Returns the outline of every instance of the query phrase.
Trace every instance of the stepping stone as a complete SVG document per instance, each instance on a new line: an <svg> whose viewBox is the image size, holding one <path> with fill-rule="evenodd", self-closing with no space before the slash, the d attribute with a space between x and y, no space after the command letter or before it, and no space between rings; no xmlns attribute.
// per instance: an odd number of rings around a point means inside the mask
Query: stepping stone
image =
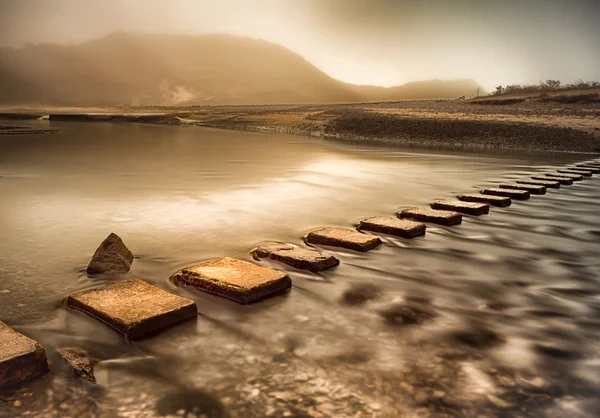
<svg viewBox="0 0 600 418"><path fill-rule="evenodd" d="M359 224L358 229L388 234L405 238L411 238L425 234L426 226L423 222L418 222L405 219L400 219L396 217L373 217L361 221Z"/></svg>
<svg viewBox="0 0 600 418"><path fill-rule="evenodd" d="M230 299L242 304L252 303L284 292L291 288L291 280L286 272L260 266L244 261L227 257L207 261L184 269L174 277L178 284L193 287L223 297Z"/></svg>
<svg viewBox="0 0 600 418"><path fill-rule="evenodd" d="M517 184L532 185L544 186L548 188L556 188L556 189L560 188L560 182L556 181L546 180L517 180L516 182Z"/></svg>
<svg viewBox="0 0 600 418"><path fill-rule="evenodd" d="M592 177L592 173L589 171L584 171L582 170L580 171L568 168L564 169L558 169L557 172L562 174L566 174L573 175L571 174L578 175L588 177Z"/></svg>
<svg viewBox="0 0 600 418"><path fill-rule="evenodd" d="M533 176L532 179L537 180L548 181L546 180L556 181L563 185L572 185L573 183L573 179L564 177L561 177L557 175L547 175L543 176Z"/></svg>
<svg viewBox="0 0 600 418"><path fill-rule="evenodd" d="M592 174L596 174L600 173L600 166L582 165L578 165L575 167L573 167L573 169L582 170L588 171L594 173Z"/></svg>
<svg viewBox="0 0 600 418"><path fill-rule="evenodd" d="M103 273L108 274L120 274L129 272L132 263L134 259L133 255L125 245L118 235L111 233L101 244L95 252L87 267L86 272L89 274Z"/></svg>
<svg viewBox="0 0 600 418"><path fill-rule="evenodd" d="M459 194L457 196L458 200L468 202L478 202L490 204L496 206L503 207L510 206L512 202L509 197L498 196L478 194Z"/></svg>
<svg viewBox="0 0 600 418"><path fill-rule="evenodd" d="M453 211L439 210L423 208L411 208L402 211L397 215L401 218L406 218L423 222L429 222L442 225L449 226L461 223L462 221L462 214Z"/></svg>
<svg viewBox="0 0 600 418"><path fill-rule="evenodd" d="M11 387L32 379L48 372L48 365L45 351L40 344L13 329L6 324L0 321L0 389Z"/></svg>
<svg viewBox="0 0 600 418"><path fill-rule="evenodd" d="M575 181L581 181L583 178L583 176L578 174L574 174L569 172L563 172L566 170L558 170L556 171L560 174L556 174L550 173L545 175L556 176L565 177L573 179Z"/></svg>
<svg viewBox="0 0 600 418"><path fill-rule="evenodd" d="M84 312L104 322L116 330L124 334L129 338L137 338L187 319L196 317L197 309L195 301L172 294L139 279L129 279L107 285L103 287L82 292L68 297L67 302L70 307Z"/></svg>
<svg viewBox="0 0 600 418"><path fill-rule="evenodd" d="M430 205L433 209L446 210L450 210L476 216L489 213L489 204L485 203L466 202L456 201L436 201Z"/></svg>
<svg viewBox="0 0 600 418"><path fill-rule="evenodd" d="M520 200L526 200L530 198L530 192L526 190L509 189L495 188L489 188L481 191L482 194L488 195L501 196L508 197Z"/></svg>
<svg viewBox="0 0 600 418"><path fill-rule="evenodd" d="M525 190L529 192L530 192L530 194L542 195L546 193L546 187L541 185L527 185L515 183L513 184L501 184L500 183L499 188L504 189L510 189Z"/></svg>
<svg viewBox="0 0 600 418"><path fill-rule="evenodd" d="M378 237L371 235L361 233L356 231L337 228L323 228L309 233L306 238L306 242L317 245L324 245L344 248L363 252L368 251L378 246L382 243Z"/></svg>
<svg viewBox="0 0 600 418"><path fill-rule="evenodd" d="M259 245L253 252L258 258L269 258L289 265L299 269L304 269L314 271L324 270L339 265L339 260L332 255L322 251L310 250L297 247L285 243L272 242Z"/></svg>

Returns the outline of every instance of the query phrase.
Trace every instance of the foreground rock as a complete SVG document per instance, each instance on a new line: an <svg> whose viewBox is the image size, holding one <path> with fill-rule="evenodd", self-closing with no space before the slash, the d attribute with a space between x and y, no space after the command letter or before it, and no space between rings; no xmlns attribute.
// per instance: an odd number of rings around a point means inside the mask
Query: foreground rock
<svg viewBox="0 0 600 418"><path fill-rule="evenodd" d="M574 174L569 172L565 170L557 170L558 174L552 173L545 174L548 176L556 176L569 178L575 181L581 181L583 178L583 176L578 174Z"/></svg>
<svg viewBox="0 0 600 418"><path fill-rule="evenodd" d="M467 202L463 202L459 200L457 201L437 201L431 204L432 209L445 210L449 210L466 214L478 216L480 215L489 213L489 204L485 203Z"/></svg>
<svg viewBox="0 0 600 418"><path fill-rule="evenodd" d="M475 194L459 194L457 196L458 200L468 202L478 202L490 204L495 206L502 207L510 206L512 202L510 197L496 196L491 195Z"/></svg>
<svg viewBox="0 0 600 418"><path fill-rule="evenodd" d="M532 179L537 180L548 181L546 180L556 181L563 185L572 185L573 183L573 179L559 176L557 175L551 175L547 174L544 176L533 176Z"/></svg>
<svg viewBox="0 0 600 418"><path fill-rule="evenodd" d="M16 331L4 323L0 321L0 389L17 385L48 372L48 365L45 350L35 341Z"/></svg>
<svg viewBox="0 0 600 418"><path fill-rule="evenodd" d="M565 168L567 169L558 169L557 172L563 174L573 175L577 175L585 177L590 177L592 176L592 172L588 171L571 169L569 168Z"/></svg>
<svg viewBox="0 0 600 418"><path fill-rule="evenodd" d="M462 221L462 215L459 213L451 211L429 209L423 208L411 208L402 211L397 215L401 218L406 218L424 222L429 222L442 225L449 226L461 223Z"/></svg>
<svg viewBox="0 0 600 418"><path fill-rule="evenodd" d="M101 288L85 291L68 297L67 302L70 307L80 310L104 322L129 338L137 338L156 331L186 319L194 318L197 314L197 309L194 301L172 294L139 279L129 279L105 286Z"/></svg>
<svg viewBox="0 0 600 418"><path fill-rule="evenodd" d="M226 257L205 262L184 269L174 277L179 284L189 286L233 300L239 303L245 304L258 301L271 296L287 291L291 286L291 280L285 272L255 265L251 263Z"/></svg>
<svg viewBox="0 0 600 418"><path fill-rule="evenodd" d="M310 232L306 237L306 242L312 244L339 247L362 252L368 251L378 246L382 243L379 237L355 231L338 228L323 228L318 230Z"/></svg>
<svg viewBox="0 0 600 418"><path fill-rule="evenodd" d="M400 219L396 217L373 217L360 221L358 228L359 230L363 230L387 234L407 238L411 238L425 234L426 226L423 222L418 222L405 219Z"/></svg>
<svg viewBox="0 0 600 418"><path fill-rule="evenodd" d="M120 274L128 272L134 259L133 255L125 245L118 235L111 233L100 245L92 257L85 271L89 274L103 273L108 274Z"/></svg>
<svg viewBox="0 0 600 418"><path fill-rule="evenodd" d="M95 361L88 357L86 352L82 350L67 348L57 349L57 350L64 360L73 368L76 375L81 378L96 384L96 380L94 374L94 367Z"/></svg>
<svg viewBox="0 0 600 418"><path fill-rule="evenodd" d="M546 180L517 180L516 183L518 184L529 185L533 185L544 186L548 188L556 188L556 189L560 188L560 182L556 181Z"/></svg>
<svg viewBox="0 0 600 418"><path fill-rule="evenodd" d="M546 187L542 185L530 185L515 183L511 183L509 184L500 184L498 188L505 189L509 189L526 190L531 194L542 195L546 193Z"/></svg>
<svg viewBox="0 0 600 418"><path fill-rule="evenodd" d="M511 189L493 188L489 188L481 191L482 194L488 195L501 196L508 197L520 200L526 200L530 198L530 194L529 191L523 190Z"/></svg>
<svg viewBox="0 0 600 418"><path fill-rule="evenodd" d="M259 246L254 250L254 254L260 258L269 258L289 265L299 269L304 269L312 271L318 271L328 269L338 265L340 261L332 255L326 252L299 248L285 243L272 242L263 244Z"/></svg>

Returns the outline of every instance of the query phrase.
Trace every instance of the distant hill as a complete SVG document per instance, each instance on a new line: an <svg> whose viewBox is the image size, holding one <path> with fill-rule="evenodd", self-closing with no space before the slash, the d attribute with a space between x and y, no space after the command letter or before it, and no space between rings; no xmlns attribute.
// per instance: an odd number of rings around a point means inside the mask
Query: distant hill
<svg viewBox="0 0 600 418"><path fill-rule="evenodd" d="M462 95L473 96L478 86L471 80L417 82L389 88L351 85L331 78L300 56L279 45L260 40L226 35L185 36L173 35L147 35L116 33L103 38L77 45L65 46L45 44L17 49L0 47L0 104L9 104L76 106L247 104L355 102L431 98L455 98Z"/></svg>

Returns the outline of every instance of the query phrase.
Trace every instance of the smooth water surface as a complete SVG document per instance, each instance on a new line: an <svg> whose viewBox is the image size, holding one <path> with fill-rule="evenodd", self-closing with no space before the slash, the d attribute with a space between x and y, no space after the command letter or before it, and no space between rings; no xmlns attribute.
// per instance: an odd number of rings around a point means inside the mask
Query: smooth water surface
<svg viewBox="0 0 600 418"><path fill-rule="evenodd" d="M153 125L32 122L18 124L60 130L52 135L0 135L0 320L39 341L47 350L52 373L13 393L0 404L0 417L29 411L31 416L185 416L230 417L563 416L596 416L600 383L600 261L600 175L503 208L492 208L489 215L464 218L462 225L451 227L429 225L425 236L409 240L383 236L384 245L365 254L329 248L341 261L340 267L321 273L303 272L275 262L254 261L249 252L262 241L277 240L303 246L303 235L322 225L352 228L364 217L395 214L399 210L552 170L590 156L491 156L421 152L333 143L312 138ZM111 231L120 235L136 257L129 276L141 278L171 292L196 300L200 316L145 340L129 341L102 323L63 305L66 295L116 280L108 277L87 278L83 270L97 246ZM182 267L225 255L289 271L294 286L288 294L247 306L175 285L168 278ZM97 360L98 386L78 381L54 351L64 346L86 349ZM23 400L19 409L10 404L16 397Z"/></svg>

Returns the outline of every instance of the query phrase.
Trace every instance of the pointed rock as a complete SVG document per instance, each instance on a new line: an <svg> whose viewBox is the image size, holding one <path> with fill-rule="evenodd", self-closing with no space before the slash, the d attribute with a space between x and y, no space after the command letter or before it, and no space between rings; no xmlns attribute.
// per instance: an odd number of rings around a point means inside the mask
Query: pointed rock
<svg viewBox="0 0 600 418"><path fill-rule="evenodd" d="M18 385L26 381L39 376L48 372L48 365L45 350L35 341L16 331L4 323L0 321L0 389Z"/></svg>
<svg viewBox="0 0 600 418"><path fill-rule="evenodd" d="M423 222L418 222L405 219L400 219L396 217L373 217L360 221L358 228L359 230L363 230L387 234L407 238L412 238L424 234L426 230L426 226Z"/></svg>
<svg viewBox="0 0 600 418"><path fill-rule="evenodd" d="M103 273L108 274L118 274L127 273L130 269L134 257L118 235L111 233L100 245L92 257L85 271L89 274Z"/></svg>
<svg viewBox="0 0 600 418"><path fill-rule="evenodd" d="M209 261L185 268L174 277L178 284L189 286L230 299L242 304L252 303L288 290L291 286L291 280L285 272L260 266L240 260L226 257Z"/></svg>
<svg viewBox="0 0 600 418"><path fill-rule="evenodd" d="M331 268L339 264L339 260L332 255L324 251L310 250L297 247L285 243L271 242L259 246L252 252L259 258L267 258L284 263L296 268L314 271L319 271Z"/></svg>

